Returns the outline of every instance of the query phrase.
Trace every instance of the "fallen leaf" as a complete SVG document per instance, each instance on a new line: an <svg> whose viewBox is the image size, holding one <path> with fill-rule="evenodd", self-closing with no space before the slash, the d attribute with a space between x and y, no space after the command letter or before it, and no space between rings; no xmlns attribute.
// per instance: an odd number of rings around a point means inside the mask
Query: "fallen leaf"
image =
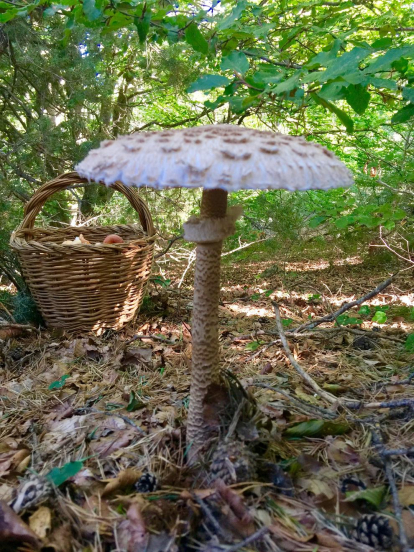
<svg viewBox="0 0 414 552"><path fill-rule="evenodd" d="M133 502L130 506L127 512L127 519L122 521L118 526L117 530L118 540L118 547L124 549L128 552L144 552L147 548L148 540L149 536L146 529L144 520L141 513L141 508L139 504Z"/></svg>
<svg viewBox="0 0 414 552"><path fill-rule="evenodd" d="M137 434L135 430L124 430L119 432L115 435L111 435L107 437L101 439L95 443L91 443L90 447L93 452L102 458L108 457L118 450L128 446L133 439Z"/></svg>
<svg viewBox="0 0 414 552"><path fill-rule="evenodd" d="M104 497L130 486L134 485L138 480L142 474L142 471L137 470L133 468L129 468L120 472L116 478L109 481L100 496Z"/></svg>
<svg viewBox="0 0 414 552"><path fill-rule="evenodd" d="M333 498L335 496L335 492L327 482L319 479L314 479L316 478L310 479L301 478L296 481L302 488L302 489L306 490L311 493L317 497L323 496L329 499Z"/></svg>
<svg viewBox="0 0 414 552"><path fill-rule="evenodd" d="M0 477L5 477L3 476L8 475L15 470L24 459L29 456L30 458L30 451L26 449L21 449L21 450L0 454Z"/></svg>
<svg viewBox="0 0 414 552"><path fill-rule="evenodd" d="M49 532L51 528L51 523L52 517L50 509L44 506L42 506L32 515L29 518L29 524L31 529L42 539L46 537Z"/></svg>
<svg viewBox="0 0 414 552"><path fill-rule="evenodd" d="M73 537L71 532L70 523L66 523L54 529L47 539L44 548L55 552L73 552Z"/></svg>
<svg viewBox="0 0 414 552"><path fill-rule="evenodd" d="M412 485L405 485L404 487L400 489L398 494L400 502L403 507L409 507L413 505L414 505L414 486ZM414 522L414 517L413 520Z"/></svg>
<svg viewBox="0 0 414 552"><path fill-rule="evenodd" d="M38 537L29 526L24 523L21 519L4 501L0 501L0 543L14 543L19 544L24 543L28 543L36 549L40 547L40 541Z"/></svg>

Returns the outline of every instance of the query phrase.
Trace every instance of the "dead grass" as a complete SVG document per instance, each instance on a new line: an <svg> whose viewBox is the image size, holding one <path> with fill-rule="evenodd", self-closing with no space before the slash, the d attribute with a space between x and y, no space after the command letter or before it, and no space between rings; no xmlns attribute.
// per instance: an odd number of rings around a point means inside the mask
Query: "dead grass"
<svg viewBox="0 0 414 552"><path fill-rule="evenodd" d="M245 509L240 513L229 498L218 498L208 484L208 466L196 471L185 464L185 422L188 403L191 361L191 287L175 289L174 284L182 276L178 272L169 289L151 289L150 309L123 332L106 337L62 335L44 332L4 341L4 367L0 377L0 499L8 503L31 472L45 477L53 468L82 461L81 468L42 502L19 512L20 519L41 537L39 547L60 552L91 551L226 550L217 545L240 543L240 550L282 551L374 550L349 538L355 521L365 513L387 515L396 531L392 502L380 457L372 445L373 430L381 433L387 449L406 449L413 446L413 408L337 413L309 390L290 365L280 345L267 346L276 337L268 334L276 329L270 299L279 301L283 318L292 320L293 326L328 313L375 287L386 275L374 274L356 259L333 265L315 262L289 263L284 270L257 277L273 265L267 262L244 265L224 265L220 328L223 368L231 370L256 399L260 424L257 441L250 443L267 461L281 465L293 480L295 497L280 494L269 481L238 483L231 487ZM414 305L412 274L406 274L369 304L372 308L386 304L388 319L375 338L375 346L366 350L355 349L356 334L346 331L315 331L309 336L288 339L297 360L320 385L341 396L368 402L414 398L414 385L405 382L413 370L414 354L403 347L408 334L414 333L410 310ZM414 504L414 459L401 454L391 458L409 539L414 539L409 505ZM318 408L333 414L332 426L317 433L288 438L288 429L317 418ZM137 493L133 485L146 470L156 475L161 488L148 494ZM124 346L135 333L163 336L174 344L142 339ZM366 492L357 500L348 492L382 488L384 493L375 499ZM243 547L243 541L262 527L269 527L265 536ZM31 518L42 507L50 511L39 524ZM223 533L219 534L198 500L202 500ZM372 330L371 316L353 328ZM139 531L144 534L142 544L131 544ZM255 387L262 382L283 392ZM337 434L340 423L349 425L344 434ZM105 494L109 481L114 490ZM393 550L399 550L396 537Z"/></svg>

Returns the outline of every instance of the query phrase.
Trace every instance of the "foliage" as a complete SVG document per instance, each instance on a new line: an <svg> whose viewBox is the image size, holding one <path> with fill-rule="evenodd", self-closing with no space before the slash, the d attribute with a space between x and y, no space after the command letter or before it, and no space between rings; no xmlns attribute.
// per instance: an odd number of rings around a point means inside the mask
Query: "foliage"
<svg viewBox="0 0 414 552"><path fill-rule="evenodd" d="M413 234L410 195L414 174L412 137L414 106L414 66L413 13L410 6L394 0L332 2L289 0L270 2L225 0L221 2L172 4L164 0L135 1L69 0L62 2L25 0L0 4L0 168L2 176L0 211L7 214L0 238L0 268L5 274L10 263L6 247L9 233L21 219L23 205L40 183L70 169L102 140L128 132L220 122L242 124L302 135L328 146L355 172L356 185L352 190L293 194L285 192L239 192L232 200L244 202L247 215L239 225L239 239L275 236L279 248L287 249L320 236L330 245L345 237L345 244L367 242L382 228L388 233L403 228L402 235ZM134 220L134 213L117 194L108 207L109 194L97 187L63 193L47 204L40 219L44 223L69 223L75 210L79 219L100 216L100 221ZM172 190L162 194L147 189L143 193L151 208L157 225L164 234L177 233L188 214L197 209L198 191Z"/></svg>

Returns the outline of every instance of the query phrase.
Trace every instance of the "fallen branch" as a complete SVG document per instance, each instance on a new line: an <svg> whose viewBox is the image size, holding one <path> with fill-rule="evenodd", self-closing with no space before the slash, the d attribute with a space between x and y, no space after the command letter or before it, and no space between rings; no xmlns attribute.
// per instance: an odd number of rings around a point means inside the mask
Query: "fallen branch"
<svg viewBox="0 0 414 552"><path fill-rule="evenodd" d="M349 303L345 303L342 307L335 312L313 321L312 322L303 324L296 328L292 330L288 330L288 333L297 333L303 330L308 329L306 330L312 329L321 324L325 322L331 322L335 320L342 314L348 310L355 306L359 306L366 301L377 295L391 284L399 272L397 272L389 278L380 284L373 290L368 293L362 297L356 300Z"/></svg>
<svg viewBox="0 0 414 552"><path fill-rule="evenodd" d="M286 337L284 333L280 315L279 307L277 303L272 302L274 309L276 319L276 323L279 334L281 341L289 360L296 371L301 377L319 396L327 401L332 404L338 402L337 396L336 397L320 388L320 387L303 369L297 362L294 358L288 344Z"/></svg>
<svg viewBox="0 0 414 552"><path fill-rule="evenodd" d="M6 328L24 330L31 331L35 331L39 333L40 333L40 329L30 325L20 324L15 323L1 322L0 324L0 328Z"/></svg>
<svg viewBox="0 0 414 552"><path fill-rule="evenodd" d="M412 448L402 449L384 449L386 448L381 449L380 455L383 457L398 456L414 456L414 447L410 447Z"/></svg>
<svg viewBox="0 0 414 552"><path fill-rule="evenodd" d="M402 509L398 495L398 490L396 484L392 467L389 456L383 454L383 447L384 447L382 438L380 434L373 430L372 429L373 442L384 464L386 476L388 480L391 493L393 500L394 512L399 528L399 539L401 547L401 552L408 552L409 548L407 536L405 531L404 522L402 516Z"/></svg>
<svg viewBox="0 0 414 552"><path fill-rule="evenodd" d="M258 383L254 382L252 386L271 390L285 397L292 403L300 410L306 414L309 415L310 412L313 417L316 414L326 419L334 419L338 417L337 414L328 410L306 402L301 400L278 388L262 383Z"/></svg>
<svg viewBox="0 0 414 552"><path fill-rule="evenodd" d="M414 399L402 399L393 401L365 403L351 399L340 399L325 391L313 380L294 358L284 333L280 315L278 303L272 302L275 314L277 327L281 341L289 360L296 371L301 377L315 392L318 395L332 404L336 404L352 410L365 409L376 409L395 408L408 407L414 409Z"/></svg>
<svg viewBox="0 0 414 552"><path fill-rule="evenodd" d="M137 340L139 340L148 339L162 342L166 344L173 345L177 345L178 342L173 341L159 336L149 335L137 334L125 342L124 343L125 347L126 346Z"/></svg>
<svg viewBox="0 0 414 552"><path fill-rule="evenodd" d="M248 537L246 538L242 541L224 549L223 548L223 552L236 552L242 548L243 548L261 538L269 532L269 528L268 527L264 527L259 530Z"/></svg>
<svg viewBox="0 0 414 552"><path fill-rule="evenodd" d="M161 252L154 256L154 260L155 260L161 257L166 254L175 242L181 239L183 239L183 234L176 236L168 241L168 246Z"/></svg>

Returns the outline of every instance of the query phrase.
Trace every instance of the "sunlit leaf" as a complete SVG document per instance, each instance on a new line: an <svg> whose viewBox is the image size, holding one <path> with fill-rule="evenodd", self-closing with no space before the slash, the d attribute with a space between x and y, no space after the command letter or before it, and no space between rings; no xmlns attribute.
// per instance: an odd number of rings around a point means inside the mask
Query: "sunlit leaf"
<svg viewBox="0 0 414 552"><path fill-rule="evenodd" d="M77 474L83 467L83 462L79 461L73 461L75 462L70 462L59 468L53 468L45 477L54 484L57 487L62 484L70 478Z"/></svg>

